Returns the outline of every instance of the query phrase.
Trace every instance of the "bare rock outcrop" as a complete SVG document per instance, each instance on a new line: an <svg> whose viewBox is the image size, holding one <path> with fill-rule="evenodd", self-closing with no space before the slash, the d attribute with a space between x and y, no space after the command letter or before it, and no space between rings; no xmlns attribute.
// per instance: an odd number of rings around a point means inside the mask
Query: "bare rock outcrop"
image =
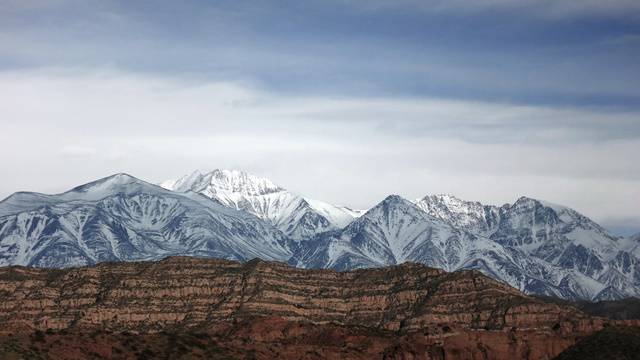
<svg viewBox="0 0 640 360"><path fill-rule="evenodd" d="M344 272L296 269L285 264L255 260L245 263L221 260L175 257L158 262L104 263L97 266L59 270L18 267L0 268L0 323L5 334L25 334L35 331L61 331L76 333L91 331L118 333L125 331L151 336L166 331L207 333L233 352L248 349L264 356L296 357L302 347L327 355L333 350L360 346L369 353L388 359L476 359L526 358L531 359L548 359L575 343L580 338L599 330L612 321L586 315L573 307L544 302L474 271L446 272L417 264L408 263L392 267ZM264 344L282 344L277 352Z"/></svg>

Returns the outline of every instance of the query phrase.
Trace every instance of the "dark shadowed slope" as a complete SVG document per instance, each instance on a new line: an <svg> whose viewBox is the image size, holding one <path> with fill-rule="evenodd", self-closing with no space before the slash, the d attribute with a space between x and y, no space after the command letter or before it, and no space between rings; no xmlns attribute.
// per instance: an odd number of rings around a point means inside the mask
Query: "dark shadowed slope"
<svg viewBox="0 0 640 360"><path fill-rule="evenodd" d="M619 360L635 360L640 359L640 328L636 327L609 327L583 339L573 346L562 352L555 360L602 360L606 359Z"/></svg>

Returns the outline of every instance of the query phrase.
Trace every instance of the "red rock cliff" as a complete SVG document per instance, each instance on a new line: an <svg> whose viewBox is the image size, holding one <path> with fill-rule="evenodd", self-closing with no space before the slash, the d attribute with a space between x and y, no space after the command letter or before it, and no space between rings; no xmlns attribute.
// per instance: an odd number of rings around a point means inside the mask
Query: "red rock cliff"
<svg viewBox="0 0 640 360"><path fill-rule="evenodd" d="M86 329L117 332L125 330L146 334L169 330L203 331L218 336L224 332L228 346L250 346L235 343L243 338L251 339L252 349L264 352L265 357L285 355L286 345L277 355L260 348L259 343L287 343L295 339L312 345L318 331L327 331L340 339L351 338L352 344L362 344L363 339L378 339L367 351L385 358L519 358L542 359L554 356L581 337L600 329L607 320L590 317L571 307L547 303L525 295L476 271L446 272L416 264L405 264L393 267L342 272L296 269L280 263L253 261L244 264L230 261L189 258L171 258L158 262L100 264L94 267L53 270L18 267L0 268L0 323L5 332L24 333L38 329L69 329L75 331ZM329 337L326 346L336 343Z"/></svg>

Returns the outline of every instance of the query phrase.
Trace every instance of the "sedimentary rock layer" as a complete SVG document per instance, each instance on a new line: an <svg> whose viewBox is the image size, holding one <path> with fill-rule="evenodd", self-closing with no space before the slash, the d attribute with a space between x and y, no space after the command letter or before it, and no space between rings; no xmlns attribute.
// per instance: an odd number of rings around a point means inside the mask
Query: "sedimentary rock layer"
<svg viewBox="0 0 640 360"><path fill-rule="evenodd" d="M37 329L101 326L134 329L160 329L168 325L188 327L206 326L216 321L255 316L279 317L286 320L366 326L390 330L418 330L446 324L451 327L494 330L514 327L531 329L557 326L573 330L594 322L574 308L547 303L524 295L512 288L474 271L465 271L450 273L416 264L405 264L393 267L346 272L296 269L281 263L253 261L247 263L193 258L170 258L161 262L109 263L92 267L54 270L14 267L0 268L0 321L13 327L24 326Z"/></svg>
<svg viewBox="0 0 640 360"><path fill-rule="evenodd" d="M285 264L255 260L245 263L219 260L178 257L157 262L105 263L96 266L60 270L17 267L0 268L0 323L5 334L29 334L35 331L70 331L77 338L86 331L117 333L128 331L149 336L155 333L171 331L182 333L197 332L208 334L235 353L249 348L267 357L298 353L297 346L319 352L340 350L343 346L367 347L367 352L391 357L415 354L434 357L461 358L491 353L488 358L528 357L532 359L547 358L560 352L578 339L602 328L607 320L588 316L572 307L549 303L525 295L476 271L447 272L412 263L392 267L344 272L296 269ZM276 351L269 344L279 344L283 347Z"/></svg>

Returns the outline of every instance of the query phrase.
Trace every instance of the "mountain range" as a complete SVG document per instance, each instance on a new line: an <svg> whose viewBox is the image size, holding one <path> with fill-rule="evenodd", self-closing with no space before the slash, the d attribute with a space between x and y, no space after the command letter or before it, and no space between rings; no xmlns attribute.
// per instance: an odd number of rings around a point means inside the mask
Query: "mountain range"
<svg viewBox="0 0 640 360"><path fill-rule="evenodd" d="M87 265L108 261L154 260L173 255L185 255L233 259L245 261L258 257L265 259L280 260L287 258L291 253L285 236L278 230L250 214L227 207L200 194L192 192L179 193L173 192L124 174L118 174L75 188L60 195L46 195L31 193L15 193L0 203L0 265L25 265L43 267L63 267Z"/></svg>
<svg viewBox="0 0 640 360"><path fill-rule="evenodd" d="M56 195L19 192L0 202L0 265L24 265L40 267L67 267L117 261L154 260L174 255L220 258L243 261L257 258L287 262L298 267L348 270L416 262L446 270L475 269L527 293L571 299L602 300L640 296L640 237L618 238L574 209L522 196L512 204L495 206L461 200L451 195L430 195L413 202L393 194L365 212L311 199L292 193L268 180L241 171L215 170L210 172L198 171L180 178L154 185L125 174L117 174Z"/></svg>

